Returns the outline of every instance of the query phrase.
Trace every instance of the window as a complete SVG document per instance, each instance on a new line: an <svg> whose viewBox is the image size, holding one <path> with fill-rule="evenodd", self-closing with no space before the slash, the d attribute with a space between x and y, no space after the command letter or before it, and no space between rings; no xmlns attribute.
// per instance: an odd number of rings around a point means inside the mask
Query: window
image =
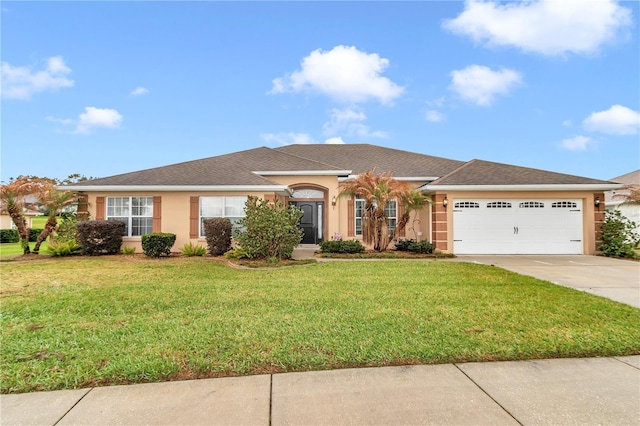
<svg viewBox="0 0 640 426"><path fill-rule="evenodd" d="M493 201L495 202L491 202L487 203L487 208L510 208L512 207L511 203L507 202L499 201Z"/></svg>
<svg viewBox="0 0 640 426"><path fill-rule="evenodd" d="M577 208L577 203L568 201L559 201L557 202L553 202L552 204L552 208Z"/></svg>
<svg viewBox="0 0 640 426"><path fill-rule="evenodd" d="M389 236L393 233L397 224L397 200L390 200L385 207L385 215L388 221ZM364 212L365 206L365 200L356 196L355 203L355 235L362 235L362 217Z"/></svg>
<svg viewBox="0 0 640 426"><path fill-rule="evenodd" d="M544 208L544 203L535 201L528 201L526 202L522 202L519 204L519 208Z"/></svg>
<svg viewBox="0 0 640 426"><path fill-rule="evenodd" d="M153 197L137 197L107 197L106 220L118 220L125 223L125 231L123 235L127 237L141 236L153 232Z"/></svg>
<svg viewBox="0 0 640 426"><path fill-rule="evenodd" d="M454 208L480 208L480 204L476 202L470 202L466 201L468 202L457 202L454 204Z"/></svg>
<svg viewBox="0 0 640 426"><path fill-rule="evenodd" d="M204 197L200 197L200 236L204 236L204 231L203 220L216 217L229 218L234 229L238 229L240 227L236 223L238 220L245 217L245 204L247 200L247 196L218 196Z"/></svg>

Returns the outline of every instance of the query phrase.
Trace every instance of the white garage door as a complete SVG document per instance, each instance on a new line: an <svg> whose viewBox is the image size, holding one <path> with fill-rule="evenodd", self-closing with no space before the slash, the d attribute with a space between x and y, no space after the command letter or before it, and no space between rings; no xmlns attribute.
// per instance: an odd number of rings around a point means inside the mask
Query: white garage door
<svg viewBox="0 0 640 426"><path fill-rule="evenodd" d="M456 199L453 204L453 237L455 254L583 254L583 245L582 200L577 199L561 200L537 199L496 199L490 200Z"/></svg>

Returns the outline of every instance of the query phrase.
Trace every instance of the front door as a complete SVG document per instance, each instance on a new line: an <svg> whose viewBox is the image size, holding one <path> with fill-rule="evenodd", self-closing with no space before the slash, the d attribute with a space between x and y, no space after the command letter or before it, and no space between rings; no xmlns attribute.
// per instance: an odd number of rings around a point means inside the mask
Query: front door
<svg viewBox="0 0 640 426"><path fill-rule="evenodd" d="M318 201L300 201L291 203L302 210L304 214L300 222L300 227L303 231L303 236L301 244L317 244L322 241L323 233L323 212L324 202Z"/></svg>

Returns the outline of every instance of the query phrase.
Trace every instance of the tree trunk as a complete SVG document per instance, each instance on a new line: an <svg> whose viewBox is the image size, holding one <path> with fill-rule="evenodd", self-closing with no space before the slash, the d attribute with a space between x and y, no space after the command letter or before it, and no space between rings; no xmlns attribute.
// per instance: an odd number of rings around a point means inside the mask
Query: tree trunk
<svg viewBox="0 0 640 426"><path fill-rule="evenodd" d="M44 240L55 231L57 224L57 219L55 215L49 217L42 232L38 236L33 252L35 254L39 254L39 250L41 245Z"/></svg>
<svg viewBox="0 0 640 426"><path fill-rule="evenodd" d="M29 241L29 230L27 227L26 222L20 206L13 206L8 206L8 212L19 233L21 240L21 245L23 249L23 254L30 254Z"/></svg>

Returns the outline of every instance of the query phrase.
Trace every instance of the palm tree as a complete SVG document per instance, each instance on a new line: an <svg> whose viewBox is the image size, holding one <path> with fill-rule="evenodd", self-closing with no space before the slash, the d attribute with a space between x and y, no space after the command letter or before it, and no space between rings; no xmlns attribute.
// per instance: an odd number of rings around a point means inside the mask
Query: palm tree
<svg viewBox="0 0 640 426"><path fill-rule="evenodd" d="M20 176L6 184L0 185L0 198L18 231L21 239L21 244L25 255L30 253L29 242L29 231L24 214L24 210L27 196L35 194L41 191L44 186L49 184L51 180L38 178L30 176Z"/></svg>
<svg viewBox="0 0 640 426"><path fill-rule="evenodd" d="M422 194L414 192L409 186L407 182L399 181L393 178L390 172L376 174L375 168L367 172L360 174L355 178L341 184L339 197L358 197L364 199L365 203L364 210L362 214L362 229L363 241L367 244L372 244L375 251L383 251L401 230L406 226L411 211L421 208L428 203L428 199ZM385 208L389 202L397 199L406 205L406 211L399 220L393 235L389 236L389 221L385 214Z"/></svg>
<svg viewBox="0 0 640 426"><path fill-rule="evenodd" d="M33 252L38 255L41 243L57 229L57 216L66 207L76 202L78 198L76 193L69 191L60 191L52 184L51 184L42 188L42 189L39 195L39 200L43 207L48 210L49 214L47 221L44 228L37 238Z"/></svg>

